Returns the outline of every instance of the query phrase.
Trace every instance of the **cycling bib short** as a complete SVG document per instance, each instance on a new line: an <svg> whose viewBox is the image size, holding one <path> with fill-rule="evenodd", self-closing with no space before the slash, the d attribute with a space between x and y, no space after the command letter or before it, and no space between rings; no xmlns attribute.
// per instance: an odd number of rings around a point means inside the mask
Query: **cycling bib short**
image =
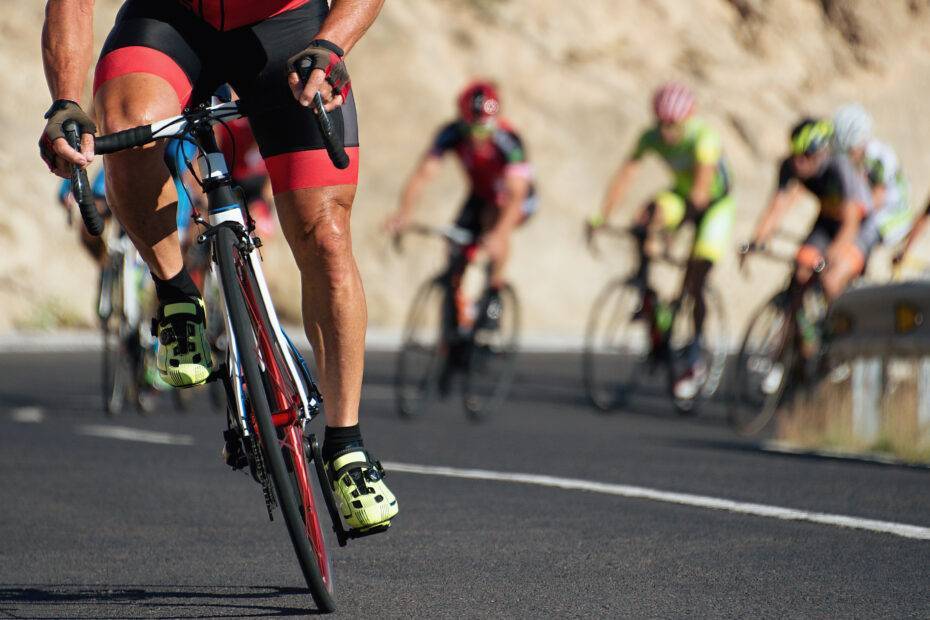
<svg viewBox="0 0 930 620"><path fill-rule="evenodd" d="M221 84L230 83L249 110L249 120L275 192L326 186L358 183L358 133L354 97L351 91L345 104L332 113L333 122L342 135L351 163L346 170L338 170L330 162L312 111L296 103L287 81L286 59L302 50L313 40L328 12L327 2L319 0L298 3L275 0L213 0L202 4L226 10L227 27L230 7L241 9L235 16L249 22L242 27L224 31L212 25L212 13L205 10L202 16L191 8L200 8L200 0L185 2L185 6L175 0L127 0L119 11L116 22L105 43L96 69L94 92L109 81L131 73L145 73L159 76L171 85L182 108L206 100ZM250 23L257 15L260 21Z"/></svg>

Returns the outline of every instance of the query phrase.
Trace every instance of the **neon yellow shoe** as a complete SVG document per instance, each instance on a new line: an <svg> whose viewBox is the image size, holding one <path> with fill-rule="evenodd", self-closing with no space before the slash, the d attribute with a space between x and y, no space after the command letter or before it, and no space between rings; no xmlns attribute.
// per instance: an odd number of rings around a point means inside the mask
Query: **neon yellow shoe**
<svg viewBox="0 0 930 620"><path fill-rule="evenodd" d="M340 511L346 523L350 528L363 531L378 527L387 527L398 513L398 505L395 497L385 484L383 480L385 474L380 462L372 460L367 452L359 448L350 448L342 452L336 454L326 467Z"/></svg>
<svg viewBox="0 0 930 620"><path fill-rule="evenodd" d="M207 381L213 369L211 350L206 336L204 307L201 299L195 298L188 302L170 303L159 308L157 322L157 336L159 344L156 354L156 367L162 379L171 386L177 388L189 387L202 384Z"/></svg>

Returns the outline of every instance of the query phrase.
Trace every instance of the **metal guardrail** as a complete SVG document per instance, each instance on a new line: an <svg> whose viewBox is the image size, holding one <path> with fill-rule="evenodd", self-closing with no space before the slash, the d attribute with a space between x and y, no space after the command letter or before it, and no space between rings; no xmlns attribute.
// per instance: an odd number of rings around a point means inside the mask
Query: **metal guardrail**
<svg viewBox="0 0 930 620"><path fill-rule="evenodd" d="M930 281L911 281L881 285L869 285L852 288L839 297L833 304L828 319L832 335L829 354L832 361L851 363L852 411L853 431L859 439L870 442L878 439L881 429L882 398L886 387L888 361L895 359L907 359L916 364L917 412L918 427L922 433L930 433Z"/></svg>

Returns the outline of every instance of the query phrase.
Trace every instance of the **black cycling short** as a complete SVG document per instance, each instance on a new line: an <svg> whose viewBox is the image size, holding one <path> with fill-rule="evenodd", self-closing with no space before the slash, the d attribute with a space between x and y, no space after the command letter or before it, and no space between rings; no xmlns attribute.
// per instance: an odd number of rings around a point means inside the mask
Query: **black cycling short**
<svg viewBox="0 0 930 620"><path fill-rule="evenodd" d="M472 192L465 201L455 221L455 226L468 230L477 238L493 226L501 210L495 203L480 197ZM534 189L524 201L522 210L523 216L520 225L535 213L538 199Z"/></svg>
<svg viewBox="0 0 930 620"><path fill-rule="evenodd" d="M354 96L350 93L345 104L333 114L334 121L341 129L351 164L346 170L337 170L328 159L312 110L298 105L287 82L287 59L305 48L314 38L328 12L327 1L312 1L254 24L220 32L173 0L127 0L119 12L114 26L105 43L97 66L94 83L95 92L107 81L132 73L149 73L165 79L175 90L181 107L206 100L221 84L230 83L249 110L249 120L276 192L315 187L358 183L358 132Z"/></svg>

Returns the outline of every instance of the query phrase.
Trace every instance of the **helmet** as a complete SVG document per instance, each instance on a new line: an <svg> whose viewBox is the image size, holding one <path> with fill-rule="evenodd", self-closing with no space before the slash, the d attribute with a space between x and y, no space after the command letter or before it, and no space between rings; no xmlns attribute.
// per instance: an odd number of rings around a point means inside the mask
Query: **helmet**
<svg viewBox="0 0 930 620"><path fill-rule="evenodd" d="M832 124L828 121L808 117L799 122L791 131L790 140L790 150L792 155L809 155L817 152L827 147L833 134Z"/></svg>
<svg viewBox="0 0 930 620"><path fill-rule="evenodd" d="M845 105L838 109L834 117L834 143L839 151L845 152L857 147L861 146L871 138L873 122L871 116L861 105L853 103Z"/></svg>
<svg viewBox="0 0 930 620"><path fill-rule="evenodd" d="M495 85L488 81L477 81L468 85L461 93L458 98L458 106L461 117L468 123L475 123L498 114L500 110L500 100Z"/></svg>
<svg viewBox="0 0 930 620"><path fill-rule="evenodd" d="M676 82L669 82L658 88L654 95L653 102L653 108L656 116L661 123L678 123L689 117L695 108L695 99L691 90L683 84Z"/></svg>

